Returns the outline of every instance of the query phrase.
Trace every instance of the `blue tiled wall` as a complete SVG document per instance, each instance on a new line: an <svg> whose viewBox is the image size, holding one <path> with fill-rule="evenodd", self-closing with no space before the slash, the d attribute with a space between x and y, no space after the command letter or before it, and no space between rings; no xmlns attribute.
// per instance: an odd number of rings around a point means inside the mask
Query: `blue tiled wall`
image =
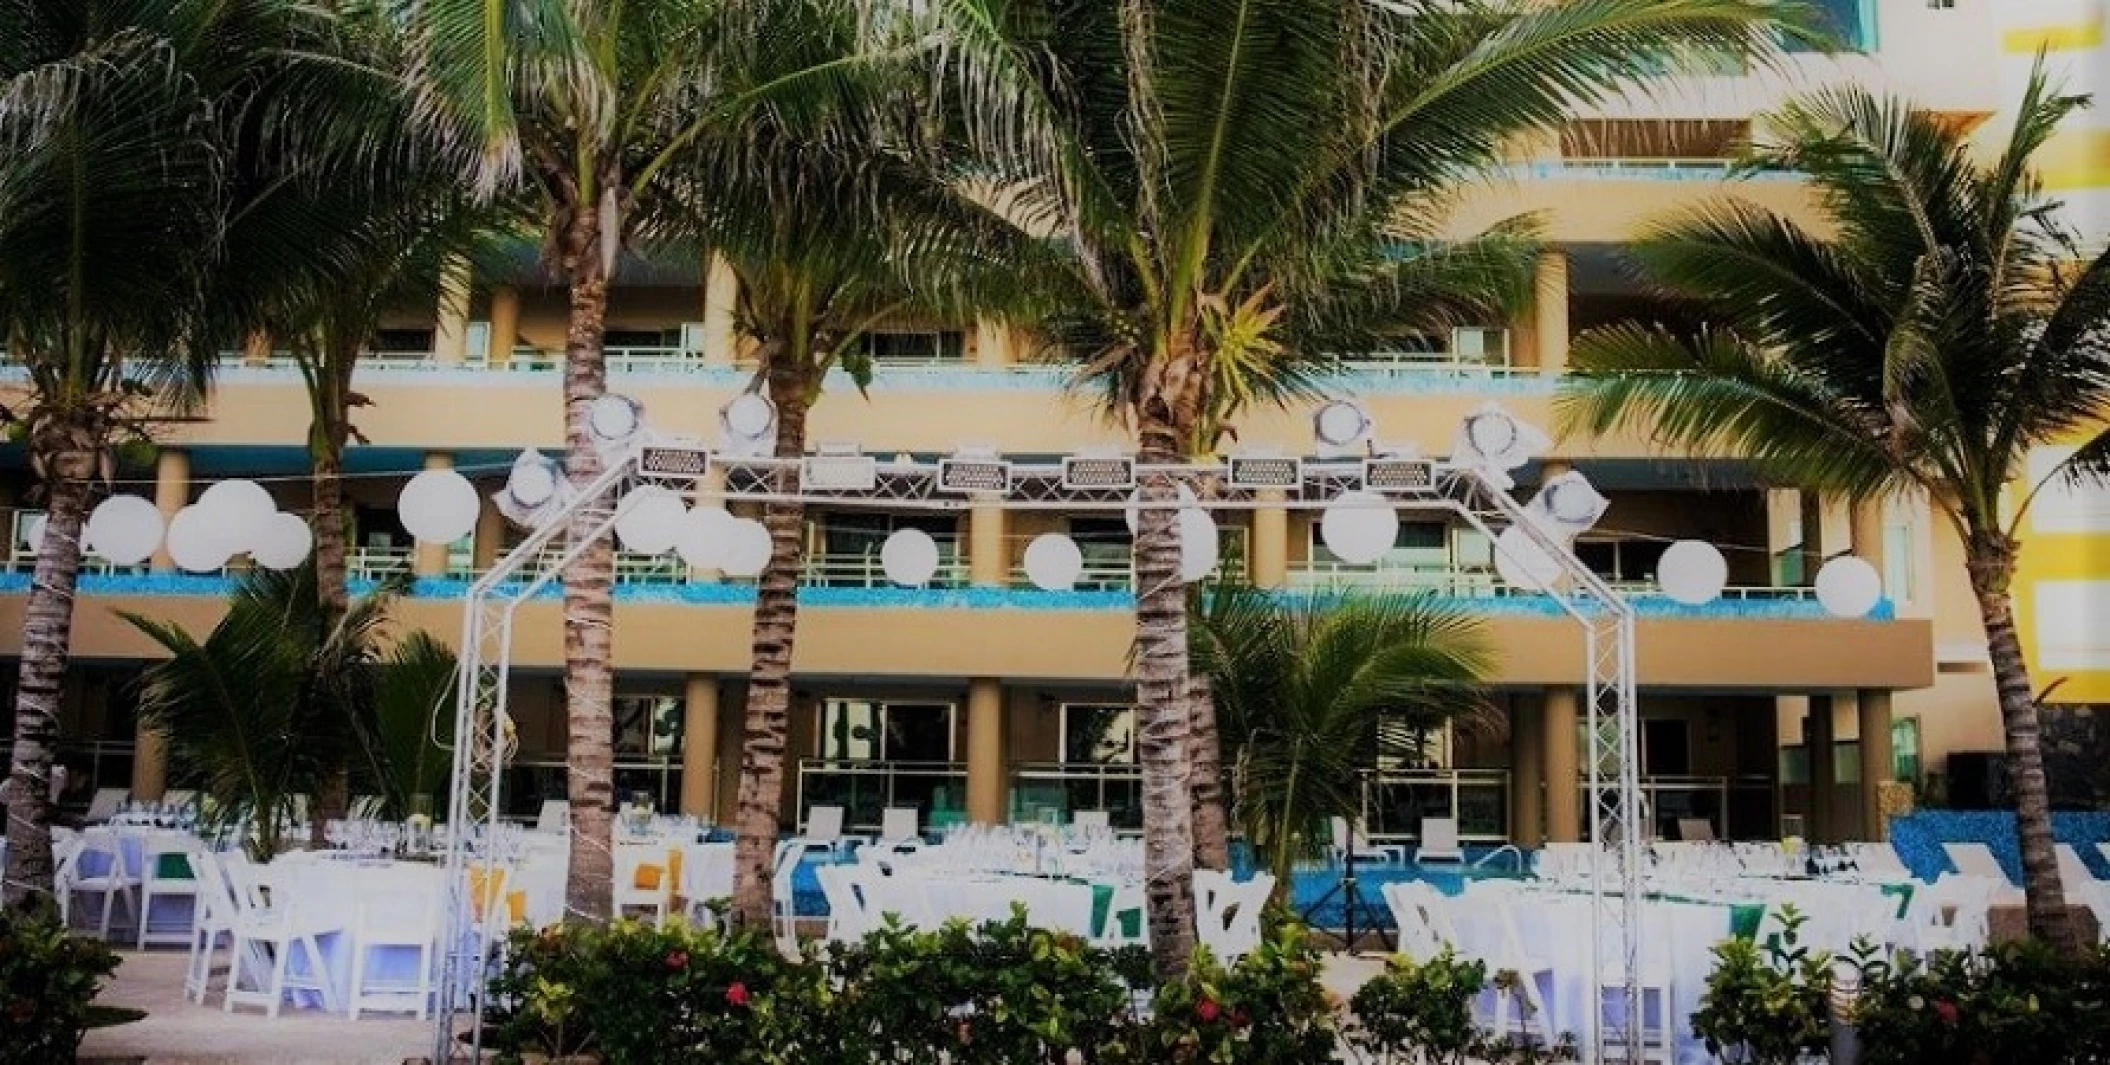
<svg viewBox="0 0 2110 1065"><path fill-rule="evenodd" d="M1891 820L1891 839L1902 860L1919 878L1930 880L1943 873L1954 871L1941 847L1944 842L1980 842L1988 845L2012 880L2020 883L2021 869L2013 812L2006 811L1976 811L1928 810ZM2110 869L2096 851L2095 844L2110 841L2110 812L2060 812L2052 814L2054 835L2058 842L2072 844L2098 877L2110 877Z"/></svg>

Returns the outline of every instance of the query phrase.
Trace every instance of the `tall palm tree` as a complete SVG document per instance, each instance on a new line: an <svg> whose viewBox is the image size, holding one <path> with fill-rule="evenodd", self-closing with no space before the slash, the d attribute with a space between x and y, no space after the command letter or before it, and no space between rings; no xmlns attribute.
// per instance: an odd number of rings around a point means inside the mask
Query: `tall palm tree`
<svg viewBox="0 0 2110 1065"><path fill-rule="evenodd" d="M967 133L986 148L978 178L1006 191L1023 223L1056 237L1070 254L1061 283L1080 297L1056 330L1103 386L1107 408L1131 426L1142 462L1170 465L1213 450L1218 431L1248 405L1298 393L1301 361L1376 346L1390 330L1442 324L1500 305L1522 288L1529 261L1508 230L1486 243L1441 244L1442 218L1456 188L1502 163L1504 143L1633 83L1673 70L1691 49L1757 53L1776 6L1761 0L1570 0L1554 4L1427 0L1397 4L1295 0L948 0L926 6L952 44L947 89L965 97L999 95L1001 109L970 103ZM1138 691L1152 944L1161 970L1183 969L1193 938L1188 878L1193 859L1188 651L1173 479L1149 476L1135 544Z"/></svg>
<svg viewBox="0 0 2110 1065"><path fill-rule="evenodd" d="M1320 849L1331 817L1358 819L1362 807L1361 771L1376 764L1379 754L1399 750L1411 736L1469 716L1481 700L1475 686L1487 673L1492 659L1477 619L1428 593L1363 594L1317 593L1291 598L1233 586L1215 588L1195 621L1195 668L1214 682L1233 774L1236 814L1261 863L1276 877L1278 900L1286 898L1294 862Z"/></svg>
<svg viewBox="0 0 2110 1065"><path fill-rule="evenodd" d="M2049 87L2040 68L2030 81L2008 138L1992 159L1976 159L1965 133L1906 102L1848 88L1826 90L1788 106L1778 118L1778 142L1758 149L1759 162L1802 170L1821 195L1839 232L1825 238L1780 215L1732 199L1662 222L1633 250L1655 284L1705 307L1722 326L1693 336L1639 321L1606 327L1579 340L1564 413L1570 425L1592 432L1646 424L1668 445L1746 454L1777 482L1866 502L1905 492L1921 492L1958 535L1988 641L2013 779L2030 923L2036 936L2071 945L2049 821L2037 707L2015 625L2010 591L2028 504L2041 485L2015 482L2032 449L2087 433L2096 435L2050 477L2101 477L2110 442L2103 429L2110 398L2110 256L2083 263L2032 171L2031 159L2065 118L2087 102Z"/></svg>
<svg viewBox="0 0 2110 1065"><path fill-rule="evenodd" d="M27 607L7 803L10 837L3 899L10 908L43 905L51 888L48 778L59 696L66 670L81 533L97 477L108 477L116 444L148 435L159 419L195 405L209 382L212 354L229 320L214 303L240 294L209 289L224 250L223 227L245 202L235 175L277 169L298 155L295 141L328 142L312 115L327 99L309 92L328 65L304 47L317 36L315 10L278 0L6 0L0 3L0 325L10 361L26 373L26 387L5 416L21 425L46 498L48 517ZM300 276L301 263L277 264Z"/></svg>
<svg viewBox="0 0 2110 1065"><path fill-rule="evenodd" d="M854 6L795 0L751 0L770 30L721 48L715 68L720 93L750 94L808 70L833 69L832 77L812 79L798 97L702 132L680 163L684 201L693 209L693 229L739 277L736 330L753 344L755 384L777 409L774 456L793 460L805 453L808 416L831 370L839 369L862 391L875 370L863 344L874 328L893 320L957 320L981 312L1019 310L1032 298L1029 263L1050 259L1041 242L1026 238L938 169L945 162L898 106L919 89L915 44L873 55ZM797 503L771 503L763 509L772 551L758 582L738 800L734 913L749 923L767 922L783 780L799 583L803 566L805 506ZM777 490L795 490L790 470Z"/></svg>

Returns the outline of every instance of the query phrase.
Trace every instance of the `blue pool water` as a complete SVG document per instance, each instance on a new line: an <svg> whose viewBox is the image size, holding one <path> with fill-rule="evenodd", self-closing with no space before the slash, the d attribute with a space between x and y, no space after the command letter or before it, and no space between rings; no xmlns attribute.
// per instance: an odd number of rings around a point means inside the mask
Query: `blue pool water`
<svg viewBox="0 0 2110 1065"><path fill-rule="evenodd" d="M1381 893L1384 884L1409 880L1426 881L1447 895L1459 895L1469 879L1513 878L1519 876L1513 859L1505 855L1484 868L1445 866L1424 867L1408 864L1361 862L1357 868L1357 893L1363 903L1357 914L1357 927L1368 927L1373 919L1381 927L1391 929L1392 921ZM1343 870L1338 866L1312 866L1295 871L1292 892L1292 908L1312 927L1334 929L1345 927L1346 895L1342 888ZM807 855L793 875L795 909L801 917L824 917L829 912L814 869L834 859L818 852ZM1234 848L1234 874L1242 880L1252 874L1251 855L1241 846ZM1476 860L1480 855L1473 852L1468 858Z"/></svg>

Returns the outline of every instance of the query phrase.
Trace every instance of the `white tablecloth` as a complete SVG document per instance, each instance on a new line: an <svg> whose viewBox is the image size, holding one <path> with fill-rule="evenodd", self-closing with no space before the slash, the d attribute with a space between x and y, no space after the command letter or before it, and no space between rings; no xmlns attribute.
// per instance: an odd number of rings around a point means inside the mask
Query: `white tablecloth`
<svg viewBox="0 0 2110 1065"><path fill-rule="evenodd" d="M437 898L443 886L444 873L438 866L422 863L353 860L305 856L279 859L262 872L271 885L275 905L295 905L297 922L317 924L317 945L323 957L323 979L329 984L336 1007L342 1011L349 1001L354 951L362 947L355 932L361 901L386 900L389 906L416 905L415 899ZM369 981L405 984L415 978L420 958L414 946L372 947L366 964ZM289 957L288 980L314 981L315 977L303 950L296 949ZM321 1008L324 1004L319 991L289 988L285 1001L303 1008Z"/></svg>

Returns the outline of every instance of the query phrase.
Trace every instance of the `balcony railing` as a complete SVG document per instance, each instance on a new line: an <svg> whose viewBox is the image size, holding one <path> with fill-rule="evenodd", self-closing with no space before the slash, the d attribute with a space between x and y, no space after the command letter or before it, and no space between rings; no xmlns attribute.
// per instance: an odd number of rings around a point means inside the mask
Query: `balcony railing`
<svg viewBox="0 0 2110 1065"><path fill-rule="evenodd" d="M1717 183L1729 180L1794 182L1804 180L1804 175L1797 171L1747 168L1735 160L1719 158L1640 157L1608 158L1571 158L1511 164L1507 169L1511 177L1524 180L1684 181Z"/></svg>
<svg viewBox="0 0 2110 1065"><path fill-rule="evenodd" d="M1015 822L1070 822L1079 810L1103 810L1109 814L1109 822L1115 829L1125 831L1140 830L1142 824L1140 767L1132 763L1094 763L1030 762L1015 764L1011 773L1010 818Z"/></svg>
<svg viewBox="0 0 2110 1065"><path fill-rule="evenodd" d="M1455 817L1461 840L1473 842L1508 842L1511 833L1510 772L1504 769L1423 769L1378 771L1365 781L1363 789L1363 820L1372 839L1418 840L1422 817Z"/></svg>
<svg viewBox="0 0 2110 1065"><path fill-rule="evenodd" d="M966 765L959 762L803 759L798 763L797 810L798 824L804 824L812 805L836 805L844 808L844 823L851 831L869 833L882 829L884 810L890 807L917 807L927 829L966 821Z"/></svg>
<svg viewBox="0 0 2110 1065"><path fill-rule="evenodd" d="M1511 587L1493 573L1480 569L1358 565L1331 560L1306 560L1290 564L1288 575L1292 588L1376 588L1413 591L1428 591L1459 598L1499 598L1539 594ZM1815 602L1815 589L1807 586L1732 586L1724 588L1720 598L1730 601ZM1611 587L1632 598L1662 597L1664 593L1655 581L1610 581Z"/></svg>
<svg viewBox="0 0 2110 1065"><path fill-rule="evenodd" d="M1643 777L1640 782L1644 802L1654 833L1659 839L1679 839L1679 820L1707 820L1717 839L1769 839L1779 837L1776 780L1762 775L1729 776L1660 775ZM1589 785L1582 785L1582 810L1589 810Z"/></svg>

